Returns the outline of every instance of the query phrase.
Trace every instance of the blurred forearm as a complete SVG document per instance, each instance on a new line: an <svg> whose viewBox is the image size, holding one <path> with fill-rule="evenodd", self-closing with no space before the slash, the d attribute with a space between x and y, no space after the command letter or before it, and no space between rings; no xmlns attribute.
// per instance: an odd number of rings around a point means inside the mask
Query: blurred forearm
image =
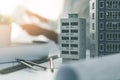
<svg viewBox="0 0 120 80"><path fill-rule="evenodd" d="M48 30L44 29L46 30L43 30L43 35L44 35L50 39L56 42L57 44L58 42L58 33L57 33L53 31Z"/></svg>
<svg viewBox="0 0 120 80"><path fill-rule="evenodd" d="M54 31L45 29L34 24L24 24L26 25L21 25L22 28L29 33L29 34L34 36L43 35L52 40L56 42L57 44L58 40L58 34L55 32Z"/></svg>

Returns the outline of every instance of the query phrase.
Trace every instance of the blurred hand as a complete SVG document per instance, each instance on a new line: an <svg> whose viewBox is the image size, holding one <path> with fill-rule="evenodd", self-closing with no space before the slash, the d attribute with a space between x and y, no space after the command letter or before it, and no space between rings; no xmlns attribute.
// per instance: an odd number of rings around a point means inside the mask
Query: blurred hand
<svg viewBox="0 0 120 80"><path fill-rule="evenodd" d="M23 24L25 25L21 25L22 29L29 33L29 34L35 36L44 34L43 33L43 29L40 27L34 24Z"/></svg>
<svg viewBox="0 0 120 80"><path fill-rule="evenodd" d="M20 26L24 29L22 30L24 30L29 33L29 34L34 36L43 35L52 40L56 42L57 44L58 40L58 34L56 32L42 28L34 24L25 24Z"/></svg>

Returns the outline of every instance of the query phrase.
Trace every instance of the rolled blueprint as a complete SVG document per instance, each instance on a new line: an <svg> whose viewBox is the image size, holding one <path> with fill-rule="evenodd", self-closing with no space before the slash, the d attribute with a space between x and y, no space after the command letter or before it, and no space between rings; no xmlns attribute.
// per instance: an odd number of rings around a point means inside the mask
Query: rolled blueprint
<svg viewBox="0 0 120 80"><path fill-rule="evenodd" d="M18 59L31 60L39 59L46 56L47 57L49 52L48 45L50 44L45 43L47 44L29 44L17 45L6 47L0 48L0 64L8 62L10 62L15 61L18 57Z"/></svg>
<svg viewBox="0 0 120 80"><path fill-rule="evenodd" d="M93 59L84 61L75 62L72 64L67 64L61 67L56 76L56 79L54 80L120 80L120 54L115 54L117 55L113 55L100 58Z"/></svg>

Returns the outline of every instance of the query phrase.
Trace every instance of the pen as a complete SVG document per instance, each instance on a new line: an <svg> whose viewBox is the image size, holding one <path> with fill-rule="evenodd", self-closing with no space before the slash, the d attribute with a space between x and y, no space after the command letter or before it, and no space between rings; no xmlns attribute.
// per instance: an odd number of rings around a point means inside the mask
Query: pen
<svg viewBox="0 0 120 80"><path fill-rule="evenodd" d="M52 57L50 57L50 68L51 72L54 72L54 66Z"/></svg>

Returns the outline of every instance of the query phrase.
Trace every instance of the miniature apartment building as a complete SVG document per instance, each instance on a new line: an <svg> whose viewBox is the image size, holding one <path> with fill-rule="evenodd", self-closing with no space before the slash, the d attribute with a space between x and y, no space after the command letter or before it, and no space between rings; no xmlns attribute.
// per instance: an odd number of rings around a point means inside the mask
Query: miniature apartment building
<svg viewBox="0 0 120 80"><path fill-rule="evenodd" d="M84 59L86 56L86 19L79 18L78 14L70 14L69 13L68 18L62 18L60 22L61 31L60 38L60 44L61 52L61 56L63 59L72 60Z"/></svg>

